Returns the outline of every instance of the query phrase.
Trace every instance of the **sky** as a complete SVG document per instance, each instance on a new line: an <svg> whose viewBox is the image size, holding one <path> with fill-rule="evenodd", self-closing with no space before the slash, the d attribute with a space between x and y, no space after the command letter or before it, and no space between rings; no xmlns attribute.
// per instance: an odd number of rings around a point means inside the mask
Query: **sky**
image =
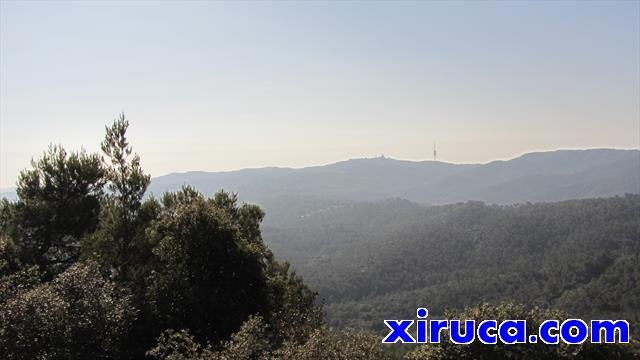
<svg viewBox="0 0 640 360"><path fill-rule="evenodd" d="M640 2L550 2L217 2L195 1L90 2L4 1L0 2L0 188L13 188L19 172L52 143L71 149L98 151L106 126L123 110L131 123L129 137L145 168L153 176L188 170L217 171L266 166L301 167L381 154L401 159L430 159L436 142L440 161L472 163L511 158L530 151L593 147L640 148Z"/></svg>

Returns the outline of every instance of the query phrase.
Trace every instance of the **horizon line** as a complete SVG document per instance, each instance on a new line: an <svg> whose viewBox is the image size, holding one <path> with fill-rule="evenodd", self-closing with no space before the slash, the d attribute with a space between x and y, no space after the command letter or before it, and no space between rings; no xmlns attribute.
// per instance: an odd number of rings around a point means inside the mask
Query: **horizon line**
<svg viewBox="0 0 640 360"><path fill-rule="evenodd" d="M451 162L444 160L399 158L382 154L369 157L365 156L338 160L319 164L311 164L297 167L291 166L265 166L247 167L224 170L195 170L175 171L155 176L152 175L152 179L167 176L199 172L204 173L229 173L247 170L274 169L282 169L299 170L303 169L327 166L344 162L358 160L363 160L386 159L400 161L419 163L425 162L451 164L452 165L486 165L494 162L514 160L528 154L545 153L549 153L561 151L584 151L603 150L626 151L640 151L640 146L636 148L614 147L596 147L574 148L562 148L533 150L521 153L512 157L498 158L483 162ZM0 193L15 191L16 186L8 188L0 188Z"/></svg>
<svg viewBox="0 0 640 360"><path fill-rule="evenodd" d="M528 154L543 153L548 153L562 151L579 151L602 150L627 151L640 151L640 146L636 148L616 147L597 147L575 148L561 148L527 151L511 157L499 158L492 159L485 162L455 162L443 160L423 159L400 158L383 154L378 155L347 158L318 164L312 164L301 166L264 166L246 167L223 170L195 170L175 171L156 176L151 177L156 178L166 176L198 172L207 173L228 173L246 170L273 169L283 169L298 170L310 168L327 166L344 162L358 160L364 160L385 159L418 163L426 162L441 163L456 165L484 165L499 161L507 161L514 160Z"/></svg>

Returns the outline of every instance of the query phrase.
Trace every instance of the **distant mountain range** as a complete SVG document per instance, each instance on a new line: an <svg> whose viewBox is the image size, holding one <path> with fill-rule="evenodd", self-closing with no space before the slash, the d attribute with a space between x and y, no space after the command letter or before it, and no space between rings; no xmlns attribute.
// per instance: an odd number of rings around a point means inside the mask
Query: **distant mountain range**
<svg viewBox="0 0 640 360"><path fill-rule="evenodd" d="M408 161L382 157L354 159L321 166L306 167L301 169L271 167L224 172L207 172L197 171L171 174L153 178L149 191L157 196L166 191L176 190L187 183L209 196L220 189L237 192L241 200L262 205L272 220L294 214L298 216L331 206L358 201L373 201L391 198L402 198L424 205L433 205L475 200L498 204L553 201L610 196L628 193L640 193L640 150L590 149L586 150L565 150L529 153L507 161L495 161L485 164L455 164L437 161ZM16 196L10 192L1 194L10 198Z"/></svg>
<svg viewBox="0 0 640 360"><path fill-rule="evenodd" d="M565 150L529 153L507 161L495 161L485 164L457 164L435 161L408 161L382 157L355 159L322 166L316 166L297 169L272 167L224 172L197 172L175 173L154 178L149 191L155 194L175 190L187 183L208 195L220 189L237 192L242 200L262 205L272 217L293 213L300 215L345 202L372 201L398 197L422 204L432 205L474 200L498 204L553 201L610 196L628 193L640 193L640 150L590 149L586 150Z"/></svg>

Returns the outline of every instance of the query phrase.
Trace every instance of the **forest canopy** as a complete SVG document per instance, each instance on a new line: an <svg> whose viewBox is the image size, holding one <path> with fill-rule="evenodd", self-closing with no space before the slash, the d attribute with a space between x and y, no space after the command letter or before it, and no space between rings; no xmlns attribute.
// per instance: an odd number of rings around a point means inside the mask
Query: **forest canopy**
<svg viewBox="0 0 640 360"><path fill-rule="evenodd" d="M238 202L237 194L221 191L208 197L188 186L158 197L145 195L151 178L144 170L127 137L128 122L122 114L107 128L100 154L67 151L61 146L52 146L19 175L16 202L3 199L0 205L0 351L5 359L309 359L394 359L411 350L406 356L411 359L473 358L484 350L476 348L461 349L443 344L434 349L399 349L382 346L378 334L363 330L331 328L326 321L317 295L286 262L279 262L263 240L260 225L265 214L258 206ZM590 354L607 354L611 359L632 356L630 347L608 346L594 350L590 347L519 349L520 358L537 358L541 353L551 359L589 358ZM540 313L506 303L466 309L470 316L519 315L533 318ZM487 358L513 353L514 348L493 350ZM340 285L331 296L339 296L344 286ZM360 298L365 290L357 290L351 297Z"/></svg>
<svg viewBox="0 0 640 360"><path fill-rule="evenodd" d="M287 227L264 227L264 238L276 252L290 261L324 300L330 323L335 326L350 326L385 330L379 320L414 312L417 307L428 307L433 315L442 315L445 309L458 309L486 302L496 303L506 301L558 309L583 319L626 318L636 330L640 321L640 194L628 194L617 197L507 206L489 205L476 201L425 208L404 200L391 200L375 203L361 203L306 217Z"/></svg>

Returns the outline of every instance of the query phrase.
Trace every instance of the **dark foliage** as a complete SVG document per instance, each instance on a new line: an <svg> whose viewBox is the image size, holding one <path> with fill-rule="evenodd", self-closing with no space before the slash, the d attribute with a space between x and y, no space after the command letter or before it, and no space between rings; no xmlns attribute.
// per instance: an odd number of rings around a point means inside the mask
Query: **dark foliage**
<svg viewBox="0 0 640 360"><path fill-rule="evenodd" d="M185 359L240 360L391 359L400 357L398 350L382 345L378 334L354 329L335 331L326 324L315 294L286 262L278 262L262 240L261 223L265 215L258 206L239 203L236 194L220 191L210 198L188 186L158 198L144 196L150 180L126 139L128 123L123 114L108 128L101 148L104 154L68 153L60 146L53 147L19 177L17 202L0 202L0 354L7 359ZM492 207L476 202L429 209L401 200L387 201L383 207L331 202L331 211L315 212L303 219L283 222L292 227L268 230L282 238L273 244L296 261L311 260L307 265L297 264L326 296L334 323L373 327L389 314L410 314L416 306L461 308L469 301L511 299L525 303L543 302L582 315L624 316L638 320L638 246L640 195L619 198L511 207ZM631 355L625 347L582 347L570 357L541 346L520 350L497 348L487 352L478 346L464 349L444 344L406 354L413 359L486 358L621 358ZM521 316L538 320L547 312L528 312L514 305L465 310L464 316ZM294 247L290 239L303 240Z"/></svg>
<svg viewBox="0 0 640 360"><path fill-rule="evenodd" d="M492 206L476 202L425 208L399 201L363 204L320 214L301 220L298 226L285 229L267 229L265 236L277 252L290 259L310 284L315 287L327 302L328 315L333 325L364 327L383 330L382 319L414 312L417 307L427 307L436 315L448 308L460 309L480 303L510 300L523 304L561 309L574 316L586 318L624 318L637 325L640 318L640 194L621 197L509 206Z"/></svg>
<svg viewBox="0 0 640 360"><path fill-rule="evenodd" d="M48 279L63 270L78 259L81 238L95 229L100 209L100 201L103 194L104 176L105 172L98 156L84 153L69 153L59 146L51 146L40 159L32 162L33 169L23 171L19 177L17 187L18 201L14 203L4 201L0 209L3 237L10 242L14 257L11 265L15 269L18 263L24 266L37 265L45 274Z"/></svg>
<svg viewBox="0 0 640 360"><path fill-rule="evenodd" d="M3 294L0 304L0 351L5 359L102 359L111 358L122 351L123 340L136 316L130 293L102 275L96 264L74 264L50 282L36 284L37 278L30 270L4 277L0 282L0 290ZM13 291L10 297L5 296L7 290Z"/></svg>

